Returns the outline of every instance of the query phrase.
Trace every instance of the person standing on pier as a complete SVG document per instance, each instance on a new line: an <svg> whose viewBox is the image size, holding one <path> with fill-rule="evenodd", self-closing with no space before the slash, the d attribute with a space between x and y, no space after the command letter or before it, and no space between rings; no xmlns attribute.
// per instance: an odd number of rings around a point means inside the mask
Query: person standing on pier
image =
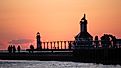
<svg viewBox="0 0 121 68"><path fill-rule="evenodd" d="M9 53L12 53L12 45L9 45L8 48Z"/></svg>
<svg viewBox="0 0 121 68"><path fill-rule="evenodd" d="M8 52L11 53L11 48L9 44L8 48Z"/></svg>
<svg viewBox="0 0 121 68"><path fill-rule="evenodd" d="M13 52L14 54L16 52L16 48L14 44L12 48Z"/></svg>
<svg viewBox="0 0 121 68"><path fill-rule="evenodd" d="M21 49L19 45L17 48L17 49L20 54L20 52Z"/></svg>

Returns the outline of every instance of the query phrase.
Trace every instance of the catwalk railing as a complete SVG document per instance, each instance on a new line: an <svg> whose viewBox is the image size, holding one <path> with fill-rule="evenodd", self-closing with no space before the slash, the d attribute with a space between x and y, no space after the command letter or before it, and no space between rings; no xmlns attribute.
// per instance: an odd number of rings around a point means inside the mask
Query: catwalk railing
<svg viewBox="0 0 121 68"><path fill-rule="evenodd" d="M88 46L86 47L90 46L94 48L106 48L104 47L109 48L121 48L121 43L119 43L112 41L107 41L100 40L96 41L52 41L41 42L42 44L41 43L42 49L56 49L54 50L59 49L63 49L61 50L66 49L64 50L68 49L72 49L76 46ZM91 45L86 44L88 43L91 42ZM80 44L77 43L79 42ZM84 44L83 45L83 43L84 43Z"/></svg>
<svg viewBox="0 0 121 68"><path fill-rule="evenodd" d="M115 42L113 41L106 41L100 40L96 41L76 41L70 40L72 41L49 41L41 42L42 49L40 49L38 50L48 51L46 50L50 51L48 50L52 51L50 50L55 51L53 50L58 51L58 50L60 51L73 50L76 46L78 49L78 45L80 49L80 47L85 47L98 48L121 48L121 43L116 41ZM34 50L37 50L35 47ZM29 50L31 50L30 48ZM90 43L91 42L91 45ZM89 43L89 46L88 44Z"/></svg>
<svg viewBox="0 0 121 68"><path fill-rule="evenodd" d="M41 42L42 44L41 43L42 49L68 49L69 47L69 45L73 44L74 41L49 41L51 42L47 41L48 42Z"/></svg>

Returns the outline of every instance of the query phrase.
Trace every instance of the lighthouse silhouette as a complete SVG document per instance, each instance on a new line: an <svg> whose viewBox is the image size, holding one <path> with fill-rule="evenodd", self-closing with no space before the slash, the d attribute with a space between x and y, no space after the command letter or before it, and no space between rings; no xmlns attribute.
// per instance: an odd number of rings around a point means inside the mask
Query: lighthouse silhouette
<svg viewBox="0 0 121 68"><path fill-rule="evenodd" d="M87 29L87 25L86 14L84 14L84 15L80 22L80 31L78 35L76 36L75 37L76 46L91 46L92 44L93 37L88 33Z"/></svg>
<svg viewBox="0 0 121 68"><path fill-rule="evenodd" d="M40 34L38 31L36 36L37 44L37 50L43 49L42 48L41 43L41 39Z"/></svg>

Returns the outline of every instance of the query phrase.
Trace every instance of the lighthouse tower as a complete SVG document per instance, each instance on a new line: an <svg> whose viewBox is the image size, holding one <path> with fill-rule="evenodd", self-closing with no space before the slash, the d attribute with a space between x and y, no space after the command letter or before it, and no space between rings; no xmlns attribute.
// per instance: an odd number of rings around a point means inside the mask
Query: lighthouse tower
<svg viewBox="0 0 121 68"><path fill-rule="evenodd" d="M36 36L37 44L37 48L38 50L42 49L40 37L40 33L38 31Z"/></svg>
<svg viewBox="0 0 121 68"><path fill-rule="evenodd" d="M76 36L75 37L76 46L87 47L87 46L91 46L92 44L93 37L88 33L87 28L87 24L86 15L84 13L84 15L80 22L80 33Z"/></svg>
<svg viewBox="0 0 121 68"><path fill-rule="evenodd" d="M80 29L81 27L80 32L87 32L87 24L86 15L84 13L84 17L81 19L80 24Z"/></svg>

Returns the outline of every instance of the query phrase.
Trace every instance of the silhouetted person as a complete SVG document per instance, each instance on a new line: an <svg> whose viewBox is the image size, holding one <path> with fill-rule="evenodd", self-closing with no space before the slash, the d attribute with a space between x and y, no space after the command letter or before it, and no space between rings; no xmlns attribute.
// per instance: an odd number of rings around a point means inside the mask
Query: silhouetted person
<svg viewBox="0 0 121 68"><path fill-rule="evenodd" d="M12 54L12 45L10 45L10 50Z"/></svg>
<svg viewBox="0 0 121 68"><path fill-rule="evenodd" d="M14 46L12 48L14 54L16 51L16 47Z"/></svg>
<svg viewBox="0 0 121 68"><path fill-rule="evenodd" d="M9 45L8 49L9 53L12 53L12 45Z"/></svg>
<svg viewBox="0 0 121 68"><path fill-rule="evenodd" d="M32 45L30 45L30 49L33 54L34 46Z"/></svg>
<svg viewBox="0 0 121 68"><path fill-rule="evenodd" d="M13 52L12 51L11 46L9 44L8 49L9 53Z"/></svg>
<svg viewBox="0 0 121 68"><path fill-rule="evenodd" d="M19 53L21 49L19 45L17 48L17 49Z"/></svg>

